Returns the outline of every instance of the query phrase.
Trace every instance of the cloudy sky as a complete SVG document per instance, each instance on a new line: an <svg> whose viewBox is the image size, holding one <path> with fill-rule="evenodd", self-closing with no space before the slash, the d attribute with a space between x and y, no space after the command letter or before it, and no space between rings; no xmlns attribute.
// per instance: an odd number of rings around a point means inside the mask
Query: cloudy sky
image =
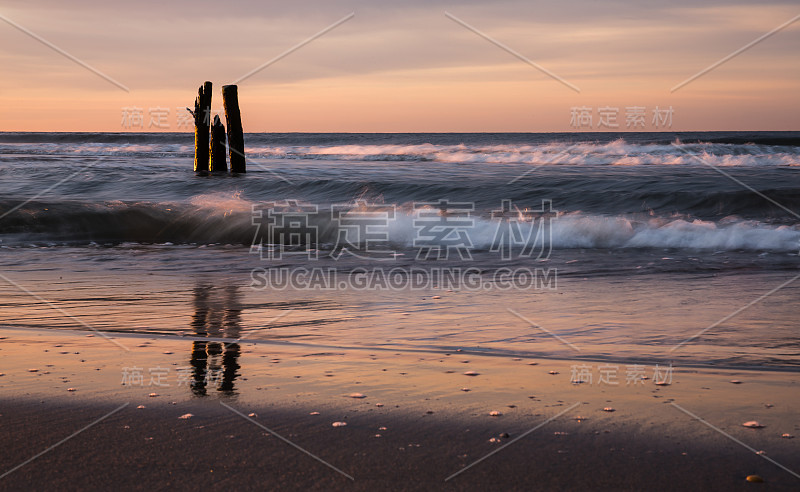
<svg viewBox="0 0 800 492"><path fill-rule="evenodd" d="M354 12L353 17L238 84L245 131L423 132L428 131L573 131L572 107L590 108L593 130L598 130L600 108L618 108L617 130L625 130L627 107L646 108L645 131L654 130L652 110L673 107L672 130L800 130L800 19L672 93L673 87L800 14L798 1L756 3L743 1L601 2L590 0L463 2L421 1L203 1L117 1L3 0L0 9L0 55L1 59L0 95L5 131L182 131L183 107L192 105L197 88L205 79L215 82L213 108L221 108L220 86L234 81ZM552 77L488 41L455 20L463 22L551 73ZM124 90L32 37L37 36L128 89ZM142 116L141 127L135 126L137 107Z"/></svg>

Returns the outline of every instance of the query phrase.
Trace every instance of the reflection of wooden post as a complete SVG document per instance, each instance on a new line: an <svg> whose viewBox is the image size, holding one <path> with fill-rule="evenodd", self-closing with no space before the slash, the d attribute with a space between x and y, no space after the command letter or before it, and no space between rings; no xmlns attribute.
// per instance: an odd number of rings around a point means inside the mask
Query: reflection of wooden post
<svg viewBox="0 0 800 492"><path fill-rule="evenodd" d="M238 87L235 85L226 85L222 87L223 102L226 117L226 121L229 153L232 173L242 173L246 172L246 165L244 151L243 131L238 101Z"/></svg>
<svg viewBox="0 0 800 492"><path fill-rule="evenodd" d="M225 129L220 120L218 115L215 115L213 124L211 128L211 143L210 152L211 172L226 172L227 170L225 148L226 140Z"/></svg>
<svg viewBox="0 0 800 492"><path fill-rule="evenodd" d="M199 89L195 104L193 115L195 120L195 153L194 168L195 172L207 172L209 168L209 128L211 108L212 88L212 82L206 81Z"/></svg>

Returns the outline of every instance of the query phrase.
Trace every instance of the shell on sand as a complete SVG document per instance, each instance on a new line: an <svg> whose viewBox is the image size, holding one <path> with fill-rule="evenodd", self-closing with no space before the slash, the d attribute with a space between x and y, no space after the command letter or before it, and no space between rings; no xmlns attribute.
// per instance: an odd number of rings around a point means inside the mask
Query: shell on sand
<svg viewBox="0 0 800 492"><path fill-rule="evenodd" d="M385 405L381 403L376 403L376 405L374 406L378 407L382 407Z"/></svg>
<svg viewBox="0 0 800 492"><path fill-rule="evenodd" d="M472 391L470 390L472 389L465 387L461 388L461 391L466 392Z"/></svg>
<svg viewBox="0 0 800 492"><path fill-rule="evenodd" d="M471 376L475 376L479 375L479 373L474 371L466 371L468 372L464 372L463 375Z"/></svg>
<svg viewBox="0 0 800 492"><path fill-rule="evenodd" d="M40 370L38 369L32 368L27 371L29 372L37 372Z"/></svg>
<svg viewBox="0 0 800 492"><path fill-rule="evenodd" d="M73 387L71 387L66 390L69 392L73 392L77 391L77 389Z"/></svg>
<svg viewBox="0 0 800 492"><path fill-rule="evenodd" d="M610 407L607 407L603 408L603 411L608 412L614 412L615 410L614 408Z"/></svg>
<svg viewBox="0 0 800 492"><path fill-rule="evenodd" d="M347 425L347 423L342 421L337 421L339 422L333 422L332 425L334 427L343 427Z"/></svg>
<svg viewBox="0 0 800 492"><path fill-rule="evenodd" d="M656 381L654 384L658 386L667 386L672 384L666 381Z"/></svg>
<svg viewBox="0 0 800 492"><path fill-rule="evenodd" d="M490 416L501 416L502 414L501 412L494 410L489 413Z"/></svg>
<svg viewBox="0 0 800 492"><path fill-rule="evenodd" d="M359 399L366 398L366 395L365 395L361 393L352 393L347 397Z"/></svg>
<svg viewBox="0 0 800 492"><path fill-rule="evenodd" d="M152 397L157 397L160 396L156 393L151 393L147 396Z"/></svg>
<svg viewBox="0 0 800 492"><path fill-rule="evenodd" d="M257 417L257 414L254 412L250 413L249 412L248 417L254 418Z"/></svg>
<svg viewBox="0 0 800 492"><path fill-rule="evenodd" d="M781 436L782 438L791 439L795 437L791 434L787 433L784 433Z"/></svg>
<svg viewBox="0 0 800 492"><path fill-rule="evenodd" d="M740 380L731 380L730 383L735 384L740 384L743 382Z"/></svg>
<svg viewBox="0 0 800 492"><path fill-rule="evenodd" d="M144 409L146 408L145 405L141 405L137 406L137 409Z"/></svg>
<svg viewBox="0 0 800 492"><path fill-rule="evenodd" d="M179 419L182 419L187 420L193 417L194 415L190 413L187 413L180 416Z"/></svg>
<svg viewBox="0 0 800 492"><path fill-rule="evenodd" d="M742 425L749 428L762 428L765 426L756 421L749 421L742 424Z"/></svg>
<svg viewBox="0 0 800 492"><path fill-rule="evenodd" d="M557 371L552 370L547 373L551 375L556 375L560 373Z"/></svg>
<svg viewBox="0 0 800 492"><path fill-rule="evenodd" d="M309 415L316 416L316 415L320 415L320 412L314 411L315 412L310 412Z"/></svg>
<svg viewBox="0 0 800 492"><path fill-rule="evenodd" d="M750 475L746 477L746 481L756 483L762 483L764 482L763 478L757 475Z"/></svg>

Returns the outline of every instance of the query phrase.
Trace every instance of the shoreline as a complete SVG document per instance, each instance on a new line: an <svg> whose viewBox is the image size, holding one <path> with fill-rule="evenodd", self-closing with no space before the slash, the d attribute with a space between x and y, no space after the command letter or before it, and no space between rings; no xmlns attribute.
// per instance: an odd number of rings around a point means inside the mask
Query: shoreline
<svg viewBox="0 0 800 492"><path fill-rule="evenodd" d="M103 339L105 335L109 341L116 338L125 339L160 340L179 342L200 342L233 343L244 345L284 348L291 350L316 349L364 352L402 353L411 356L416 355L436 355L447 353L465 356L494 357L503 359L516 358L533 359L557 362L571 361L578 362L629 364L646 364L670 362L667 358L631 359L620 357L583 356L569 357L506 351L494 348L490 352L462 346L454 346L447 348L401 347L342 345L249 338L204 337L186 334L132 332L126 331L52 329L42 328L24 328L0 326L0 334L7 331L45 335L63 334L68 336L85 337L89 335ZM712 371L726 371L732 374L738 371L755 372L800 373L800 366L792 366L722 365L713 363L708 364L680 361L680 369Z"/></svg>

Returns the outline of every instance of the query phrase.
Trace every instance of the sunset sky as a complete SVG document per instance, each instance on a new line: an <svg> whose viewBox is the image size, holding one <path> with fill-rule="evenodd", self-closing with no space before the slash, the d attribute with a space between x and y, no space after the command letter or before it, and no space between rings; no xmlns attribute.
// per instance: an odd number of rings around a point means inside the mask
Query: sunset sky
<svg viewBox="0 0 800 492"><path fill-rule="evenodd" d="M579 130L598 130L599 107L619 107L618 130L625 130L626 106L646 107L646 131L654 131L652 109L673 107L672 130L800 130L800 19L673 93L676 85L800 14L797 1L756 3L743 1L601 2L589 0L469 2L403 1L357 1L231 2L142 0L135 2L4 0L0 14L128 88L129 93L5 22L0 22L0 53L3 69L0 87L4 131L189 131L178 125L178 108L192 105L198 87L205 79L215 82L213 108L221 108L220 85L228 84L353 12L354 17L238 84L245 132L280 132L301 131L350 132L575 131L570 124L571 107L592 107L594 127ZM446 16L447 12L581 89L577 92L522 61ZM124 107L141 109L142 127L123 124ZM159 129L151 120L152 108L169 110Z"/></svg>

